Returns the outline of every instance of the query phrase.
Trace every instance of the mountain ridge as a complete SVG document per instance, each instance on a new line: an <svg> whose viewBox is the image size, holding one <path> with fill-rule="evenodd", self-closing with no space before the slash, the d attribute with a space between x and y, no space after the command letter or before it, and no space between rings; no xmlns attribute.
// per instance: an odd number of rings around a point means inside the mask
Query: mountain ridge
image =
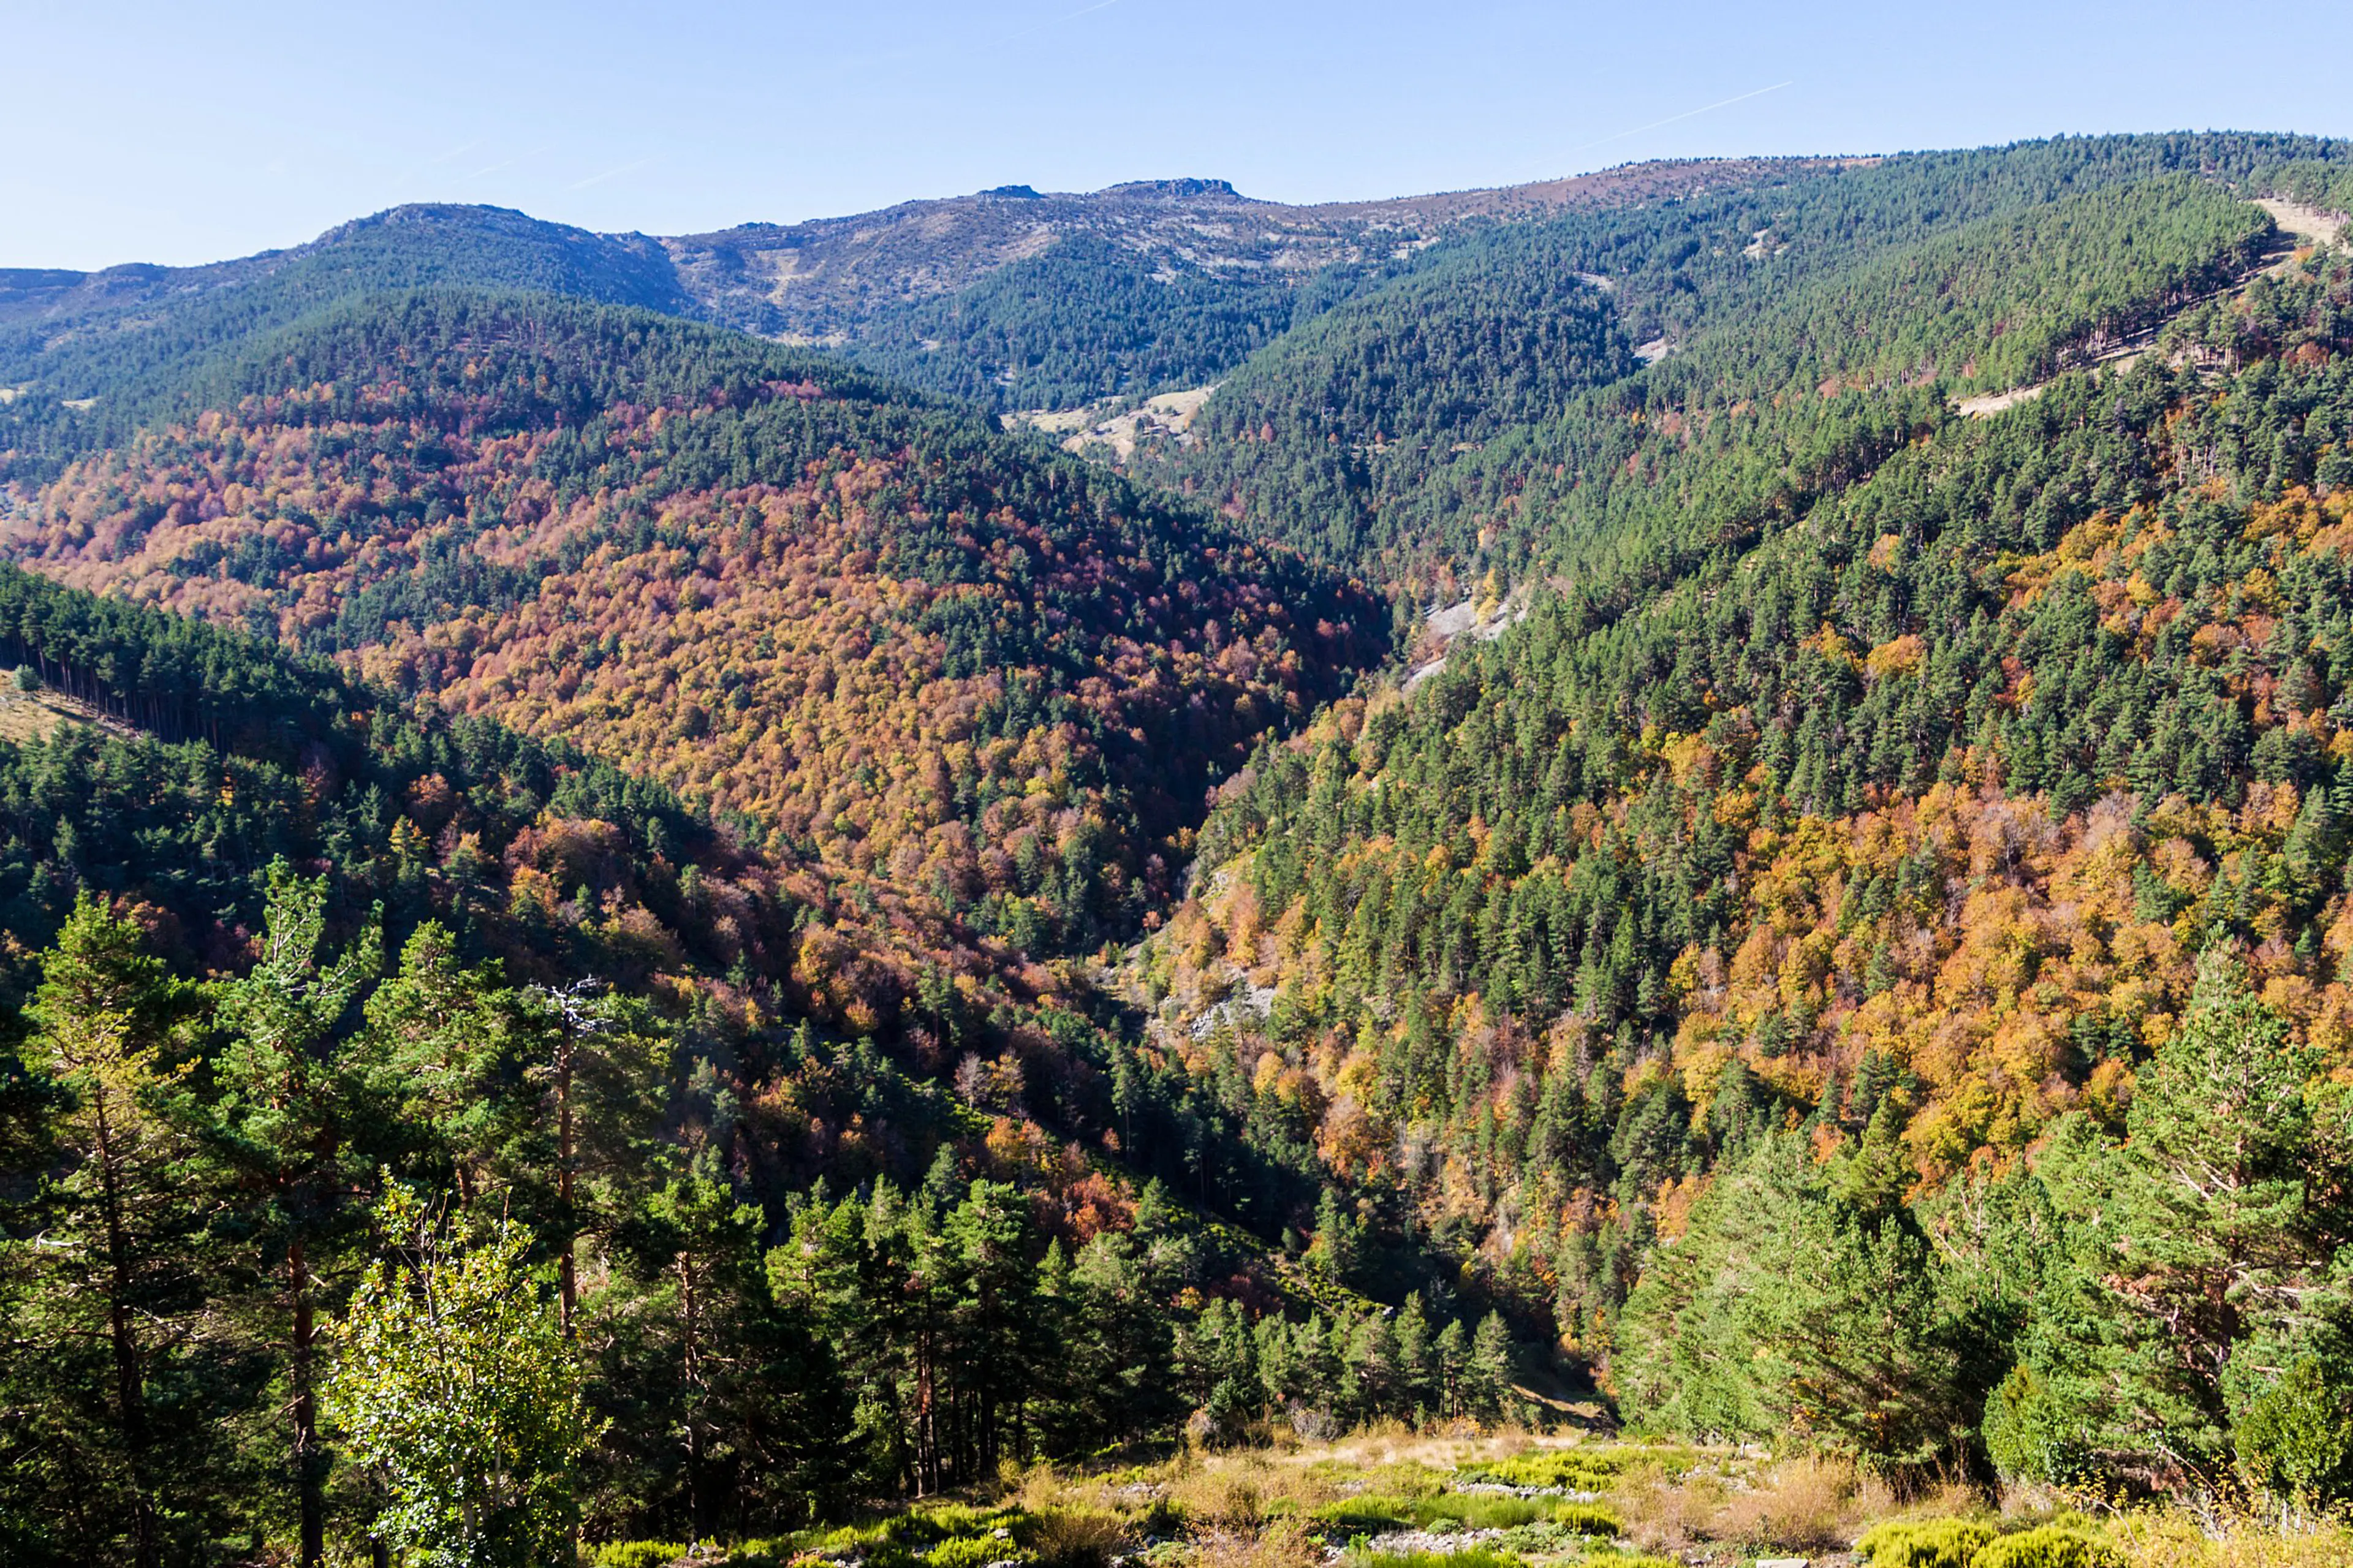
<svg viewBox="0 0 2353 1568"><path fill-rule="evenodd" d="M711 310L748 330L815 335L840 330L852 300L919 298L967 286L992 269L1033 256L1040 237L1111 229L1139 252L1232 269L1302 275L1335 263L1359 264L1397 251L1376 237L1390 229L1447 226L1470 218L1525 217L1544 211L1646 200L1849 165L1852 159L1671 160L1518 185L1356 201L1287 204L1248 197L1221 179L1125 182L1092 193L1029 193L1016 204L990 194L910 201L870 213L785 225L750 224L664 241ZM913 237L934 246L958 225L975 234L961 246L976 257L934 271L898 256ZM1254 237L1214 232L1240 217L1276 226Z"/></svg>
<svg viewBox="0 0 2353 1568"><path fill-rule="evenodd" d="M128 260L92 269L27 267L0 268L0 324L59 313L67 309L153 302L165 296L233 286L339 246L372 229L468 217L499 229L526 226L641 257L649 247L688 258L736 237L785 237L787 249L848 227L854 234L911 220L936 227L943 216L983 203L1014 201L1045 203L1047 208L1227 205L1316 219L1439 218L1518 213L1607 199L1634 189L1659 195L1686 184L1677 176L1689 172L1698 186L1766 173L1867 163L1868 156L1662 161L1518 184L1358 200L1291 204L1245 196L1223 178L1187 177L1120 182L1092 192L1042 192L1027 185L1005 185L960 195L912 199L865 212L779 223L754 219L718 229L656 237L638 230L603 231L543 219L501 205L425 201L400 204L332 226L306 242L184 266ZM715 292L695 301L708 310L719 302Z"/></svg>
<svg viewBox="0 0 2353 1568"><path fill-rule="evenodd" d="M248 316L286 321L302 307L374 289L453 284L533 288L702 319L780 341L847 346L872 327L889 340L894 320L1077 241L1109 241L1080 265L1170 279L1170 268L1250 296L1240 307L1278 327L1290 317L1288 293L1319 271L1375 267L1405 259L1422 240L1414 225L1443 229L1464 220L1620 201L1829 166L1823 160L1734 160L1642 165L1515 188L1304 206L1251 200L1220 179L1127 181L1094 193L1041 193L1018 186L788 225L750 223L704 234L670 237L594 232L491 205L407 203L338 225L300 245L181 268L133 261L93 271L32 268L0 270L0 386L83 402L106 391L90 368L93 356L184 354L174 339L251 331ZM913 321L896 336L919 346L929 329Z"/></svg>

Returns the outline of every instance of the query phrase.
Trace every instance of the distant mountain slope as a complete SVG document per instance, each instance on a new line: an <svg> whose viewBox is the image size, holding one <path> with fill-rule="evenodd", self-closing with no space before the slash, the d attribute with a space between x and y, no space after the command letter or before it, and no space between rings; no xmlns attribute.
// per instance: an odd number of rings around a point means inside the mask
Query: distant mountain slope
<svg viewBox="0 0 2353 1568"><path fill-rule="evenodd" d="M0 385L11 394L0 408L0 476L124 439L257 337L371 293L420 287L463 287L537 290L678 313L692 310L659 245L641 237L604 237L491 206L405 206L339 226L305 246L200 268L121 267L96 273L0 271Z"/></svg>
<svg viewBox="0 0 2353 1568"><path fill-rule="evenodd" d="M1536 561L1560 566L1572 548L1620 549L1650 531L1627 505L1672 521L1709 491L1769 508L1776 486L1800 493L1817 478L1841 483L1955 393L2010 385L2089 353L2242 274L2276 242L2270 219L2244 198L2291 177L2285 162L2326 145L2290 137L2088 138L1891 159L1788 184L1465 232L1263 349L1222 382L1182 441L1145 445L1133 468L1208 497L1246 527L1381 577L1448 580L1464 564L1523 574ZM1646 363L1572 369L1524 325L1557 318L1565 300L1599 310ZM1735 428L1753 418L1782 430L1768 439Z"/></svg>
<svg viewBox="0 0 2353 1568"><path fill-rule="evenodd" d="M684 284L717 319L765 334L854 335L856 324L894 307L967 289L998 268L1037 258L1059 241L1090 237L1132 255L1146 274L1166 265L1229 279L1268 277L1293 282L1335 265L1360 267L1407 255L1414 246L1452 225L1473 219L1513 220L1583 208L1624 206L1782 180L1841 165L1844 160L1793 159L1662 162L1525 185L1364 202L1295 206L1243 197L1223 180L1185 179L1135 182L1085 195L1038 193L1021 186L946 199L908 203L879 212L786 226L758 225L665 240Z"/></svg>
<svg viewBox="0 0 2353 1568"><path fill-rule="evenodd" d="M9 552L45 574L334 652L398 687L575 743L663 782L818 864L881 879L1028 951L1082 951L1134 930L1168 896L1208 786L1267 731L1292 728L1380 653L1388 616L1378 602L1076 460L998 431L987 417L892 394L840 363L660 316L554 300L442 293L364 305L253 347L237 385L201 414L74 464L7 521Z"/></svg>
<svg viewBox="0 0 2353 1568"><path fill-rule="evenodd" d="M1584 270L1609 278L1629 341L1670 347L1686 339L1705 311L1755 298L1763 273L1778 288L1849 251L1947 229L1987 202L2014 204L2172 168L2235 179L2255 163L2311 155L2323 145L2284 137L2085 138L1987 153L1882 159L1767 159L1656 163L1514 187L1303 206L1252 200L1219 180L1147 180L1081 195L1005 188L861 215L660 239L594 234L492 207L403 206L340 227L302 247L194 268L121 266L94 274L32 269L0 272L0 435L17 468L117 441L163 410L154 399L237 342L374 290L445 286L532 289L686 315L847 353L902 383L1013 410L1061 407L1218 381L1292 328L1434 261L1428 247L1563 225ZM1960 166L1978 171L1973 193L1946 175Z"/></svg>
<svg viewBox="0 0 2353 1568"><path fill-rule="evenodd" d="M1173 258L1155 260L1093 234L1076 234L987 274L961 290L883 309L860 325L852 340L856 360L900 381L1011 410L1068 409L1155 388L1196 386L1213 382L1285 331L1385 270L1335 263L1303 281L1279 275L1226 274Z"/></svg>
<svg viewBox="0 0 2353 1568"><path fill-rule="evenodd" d="M1072 405L1107 395L1209 380L1451 226L1740 185L1829 166L1810 160L1646 165L1540 185L1315 208L1251 201L1214 179L1144 182L1082 195L1001 191L791 226L761 225L674 239L591 233L491 206L406 205L340 226L301 247L192 268L129 265L95 272L0 269L0 450L15 448L18 467L116 441L161 411L156 398L242 340L371 292L420 286L529 289L711 320L763 335L848 349L907 384L1011 407Z"/></svg>
<svg viewBox="0 0 2353 1568"><path fill-rule="evenodd" d="M1578 211L1620 210L1824 175L1846 161L1786 159L1644 164L1544 184L1300 208L1246 199L1219 181L1149 181L1082 196L992 196L913 205L861 219L723 236L727 265L714 271L671 244L712 314L767 332L812 335L906 383L1017 410L1059 409L1213 383L1284 331L1406 270L1440 237ZM768 297L753 298L754 280L767 279Z"/></svg>
<svg viewBox="0 0 2353 1568"><path fill-rule="evenodd" d="M639 236L601 236L496 207L430 204L398 207L334 227L304 246L195 268L125 265L96 272L0 270L0 327L49 329L74 338L87 337L108 312L137 313L141 324L160 310L184 310L190 302L269 280L298 302L311 303L364 289L438 284L527 288L655 309L676 309L683 300L659 244Z"/></svg>

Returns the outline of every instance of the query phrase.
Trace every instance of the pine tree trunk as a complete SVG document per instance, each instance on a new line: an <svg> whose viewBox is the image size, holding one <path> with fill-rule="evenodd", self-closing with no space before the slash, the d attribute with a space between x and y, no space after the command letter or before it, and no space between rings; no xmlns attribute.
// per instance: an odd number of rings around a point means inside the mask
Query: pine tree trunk
<svg viewBox="0 0 2353 1568"><path fill-rule="evenodd" d="M916 1456L918 1476L917 1493L919 1497L936 1490L939 1483L934 1384L927 1336L919 1337L916 1347L917 1367Z"/></svg>
<svg viewBox="0 0 2353 1568"><path fill-rule="evenodd" d="M132 1479L134 1560L138 1568L154 1568L160 1557L155 1512L148 1474L146 1415L130 1302L130 1252L121 1185L120 1161L109 1120L105 1091L102 1088L92 1097L109 1254L109 1315L119 1415Z"/></svg>
<svg viewBox="0 0 2353 1568"><path fill-rule="evenodd" d="M299 1493L300 1533L299 1561L302 1568L318 1568L323 1560L325 1457L319 1439L312 1363L315 1342L314 1309L308 1283L305 1249L299 1237L290 1244L287 1268L293 1323L290 1379L292 1386L293 1459Z"/></svg>

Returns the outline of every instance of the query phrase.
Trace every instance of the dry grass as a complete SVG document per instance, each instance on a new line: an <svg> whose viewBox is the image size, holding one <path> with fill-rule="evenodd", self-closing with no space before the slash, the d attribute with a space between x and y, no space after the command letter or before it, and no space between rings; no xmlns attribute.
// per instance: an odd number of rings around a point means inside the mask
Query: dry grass
<svg viewBox="0 0 2353 1568"><path fill-rule="evenodd" d="M1626 1478L1609 1496L1618 1508L1629 1537L1647 1550L1679 1553L1713 1536L1713 1526L1728 1496L1721 1479L1711 1475L1694 1475L1676 1481L1655 1471Z"/></svg>
<svg viewBox="0 0 2353 1568"><path fill-rule="evenodd" d="M1119 1515L1098 1510L1059 1510L1042 1514L1034 1528L1030 1544L1042 1562L1057 1568L1101 1568L1136 1545L1134 1533Z"/></svg>
<svg viewBox="0 0 2353 1568"><path fill-rule="evenodd" d="M1710 1544L1736 1546L1748 1552L1816 1555L1841 1552L1873 1523L1891 1518L1966 1515L1986 1511L1985 1499L1963 1480L1941 1479L1901 1496L1883 1479L1842 1458L1801 1454L1776 1462L1753 1463L1737 1455L1719 1453L1704 1467L1681 1475L1654 1465L1637 1465L1607 1492L1627 1523L1627 1534L1648 1551L1678 1552Z"/></svg>
<svg viewBox="0 0 2353 1568"><path fill-rule="evenodd" d="M1440 1506L1458 1500L1439 1495L1452 1471L1575 1446L1577 1440L1515 1433L1455 1439L1389 1430L1358 1434L1333 1444L1291 1444L1281 1448L1183 1454L1147 1468L1092 1475L1039 1467L1005 1476L1003 1500L1039 1517L1038 1550L1047 1563L1090 1568L1134 1551L1146 1534L1189 1537L1190 1568L1322 1568L1325 1555L1309 1533L1315 1510L1355 1498L1380 1500L1420 1517L1398 1499ZM1727 1449L1648 1451L1596 1444L1627 1466L1605 1492L1632 1542L1646 1552L1720 1562L1776 1555L1841 1560L1848 1546L1873 1524L1892 1519L2001 1516L2016 1526L2071 1510L2071 1499L2013 1489L1996 1503L1957 1477L1899 1492L1846 1459L1799 1454L1776 1461ZM2353 1529L2337 1521L2284 1525L2278 1518L2204 1518L2183 1509L2105 1515L2097 1529L2138 1568L2353 1568Z"/></svg>
<svg viewBox="0 0 2353 1568"><path fill-rule="evenodd" d="M1302 1521L1283 1519L1261 1531L1210 1530L1197 1535L1193 1568L1322 1568L1324 1559L1323 1551L1307 1534Z"/></svg>
<svg viewBox="0 0 2353 1568"><path fill-rule="evenodd" d="M1753 1489L1729 1494L1707 1528L1714 1538L1750 1546L1783 1548L1801 1553L1841 1549L1860 1534L1868 1522L1894 1511L1896 1500L1883 1482L1842 1459L1802 1455L1774 1466Z"/></svg>
<svg viewBox="0 0 2353 1568"><path fill-rule="evenodd" d="M1009 1462L1000 1467L1001 1500L1037 1513L1092 1501L1101 1488L1082 1478L1071 1478L1051 1463L1040 1463L1025 1468Z"/></svg>
<svg viewBox="0 0 2353 1568"><path fill-rule="evenodd" d="M2280 1523L2242 1518L2221 1521L2211 1531L2187 1513L2169 1510L2133 1513L2108 1522L2105 1532L2123 1552L2131 1568L2353 1568L2353 1534L2342 1522L2324 1521L2303 1527L2283 1528Z"/></svg>
<svg viewBox="0 0 2353 1568"><path fill-rule="evenodd" d="M1300 1491L1302 1477L1278 1474L1263 1457L1253 1454L1219 1458L1209 1463L1183 1467L1166 1479L1167 1497L1187 1520L1221 1531L1240 1531L1257 1524L1265 1517L1265 1503L1272 1497L1293 1497Z"/></svg>
<svg viewBox="0 0 2353 1568"><path fill-rule="evenodd" d="M1524 1512L1555 1513L1555 1504L1493 1492L1450 1492L1453 1471L1573 1448L1578 1440L1511 1433L1459 1440L1393 1430L1284 1448L1180 1453L1162 1462L1103 1472L1008 1467L993 1499L1029 1516L1018 1525L1040 1568L1105 1568L1152 1542L1155 1568L1476 1568L1511 1560L1514 1546L1490 1539L1466 1553L1457 1542L1386 1535L1392 1521L1457 1537L1462 1525L1524 1523ZM1573 1464L1547 1458L1516 1469L1590 1477L1632 1542L1651 1557L1630 1558L1566 1534L1573 1526L1531 1531L1533 1568L1682 1568L1686 1562L1725 1565L1762 1557L1803 1556L1819 1563L1851 1563L1846 1548L1873 1525L1894 1520L1976 1520L2009 1531L2045 1522L2094 1533L2116 1548L2127 1568L2353 1568L2353 1521L2301 1521L2177 1507L2121 1511L2056 1493L2013 1488L1996 1503L1957 1478L1899 1492L1847 1460L1800 1454L1775 1461L1754 1451L1598 1443ZM957 1516L955 1535L976 1537L997 1518L979 1500L926 1507L926 1519ZM1370 1542L1345 1554L1328 1553L1314 1531L1338 1542L1353 1508L1377 1522ZM814 1535L835 1564L884 1528L872 1525Z"/></svg>
<svg viewBox="0 0 2353 1568"><path fill-rule="evenodd" d="M10 688L0 689L0 740L21 742L46 739L63 725L96 723L97 711L49 689L26 694Z"/></svg>

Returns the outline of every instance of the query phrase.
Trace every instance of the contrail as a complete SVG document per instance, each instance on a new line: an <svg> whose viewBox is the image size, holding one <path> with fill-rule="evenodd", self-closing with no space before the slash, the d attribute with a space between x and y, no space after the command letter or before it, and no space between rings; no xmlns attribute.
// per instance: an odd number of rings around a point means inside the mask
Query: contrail
<svg viewBox="0 0 2353 1568"><path fill-rule="evenodd" d="M394 184L404 184L446 164L484 144L484 140L477 137L420 164L409 168L395 177Z"/></svg>
<svg viewBox="0 0 2353 1568"><path fill-rule="evenodd" d="M644 166L656 161L654 157L648 156L620 164L578 181L565 188L575 191L586 188Z"/></svg>
<svg viewBox="0 0 2353 1568"><path fill-rule="evenodd" d="M470 179L479 178L505 169L525 160L537 157L553 149L557 144L550 142L473 171L466 177Z"/></svg>
<svg viewBox="0 0 2353 1568"><path fill-rule="evenodd" d="M1614 133L1571 150L1572 155L1630 136L1691 118L1793 85L1793 79L1756 89L1699 108Z"/></svg>

